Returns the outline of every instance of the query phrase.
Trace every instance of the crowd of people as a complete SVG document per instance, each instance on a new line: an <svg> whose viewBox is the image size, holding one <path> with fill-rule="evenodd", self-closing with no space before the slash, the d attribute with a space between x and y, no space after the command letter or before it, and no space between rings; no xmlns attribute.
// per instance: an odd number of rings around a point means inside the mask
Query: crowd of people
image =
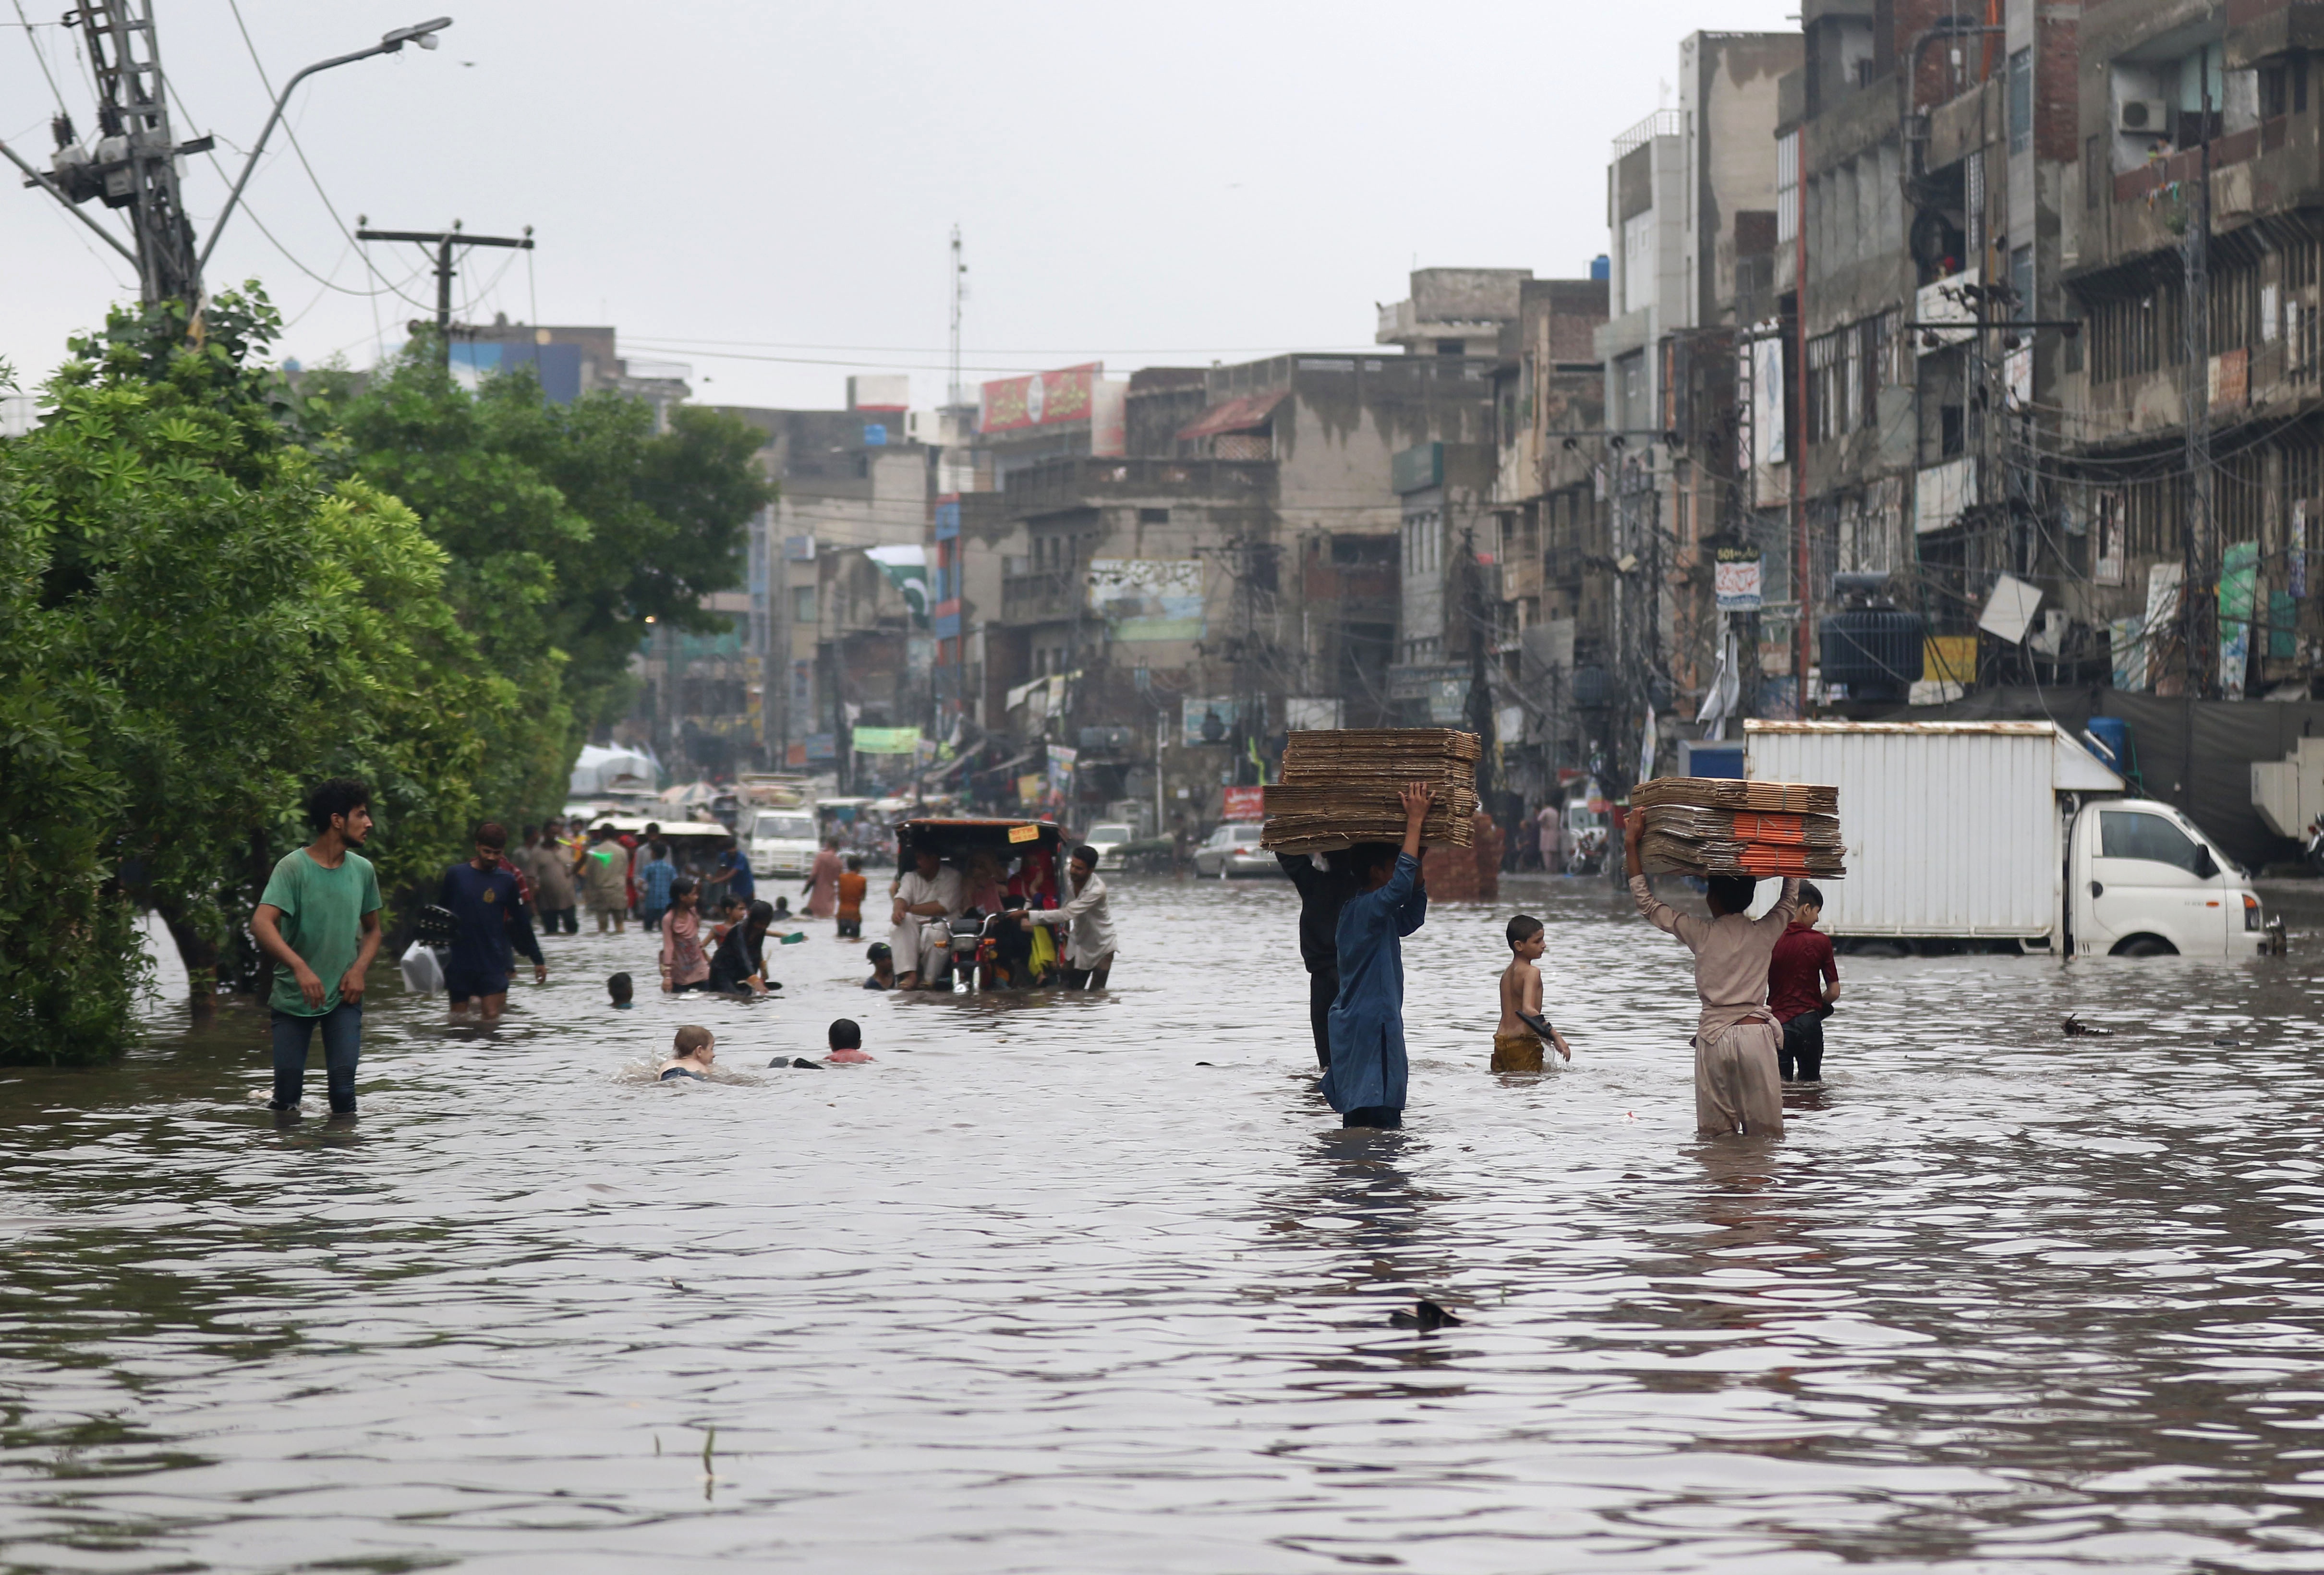
<svg viewBox="0 0 2324 1575"><path fill-rule="evenodd" d="M1673 935L1692 952L1701 1009L1693 1045L1698 1130L1770 1137L1783 1134L1782 1084L1821 1080L1824 1027L1840 990L1831 939L1816 929L1822 898L1812 884L1786 878L1775 907L1757 920L1748 916L1757 882L1748 876L1714 877L1707 882L1708 920L1677 910L1654 895L1637 852L1644 818L1632 815L1625 830L1626 870L1632 897L1647 922ZM1422 927L1428 905L1420 864L1422 827L1435 789L1416 782L1402 791L1406 826L1402 844L1370 843L1329 855L1277 855L1303 900L1298 939L1310 980L1310 1014L1323 1093L1348 1128L1399 1128L1406 1101L1407 1058L1403 1028L1402 939ZM1542 921L1521 913L1506 928L1511 960L1499 977L1499 1009L1489 1064L1494 1072L1540 1072L1545 1044L1570 1062L1572 1047L1543 1014L1543 986L1536 962L1546 947Z"/></svg>
<svg viewBox="0 0 2324 1575"><path fill-rule="evenodd" d="M579 905L616 935L633 915L656 938L660 990L760 998L782 989L767 976L766 947L775 923L793 917L787 896L768 903L731 837L704 874L681 873L656 824L632 838L604 825L527 826L515 851L499 823L476 827L471 856L445 870L429 918L451 1015L499 1018L519 956L544 984L549 972L539 933L576 935ZM1783 1083L1821 1081L1824 1027L1840 991L1832 944L1816 927L1822 899L1813 886L1790 879L1766 916L1748 916L1757 882L1746 876L1709 880L1706 921L1655 897L1639 862L1640 818L1632 816L1625 834L1626 874L1640 914L1692 952L1701 1009L1693 1045L1698 1128L1707 1132L1781 1136ZM1419 782L1404 788L1405 837L1326 855L1277 855L1302 900L1299 932L1322 1091L1347 1127L1400 1128L1408 1090L1401 942L1425 923L1428 898L1420 866L1422 828L1435 789ZM960 962L957 921L973 916L970 963L993 986L1104 989L1117 952L1108 892L1095 848L1074 845L1060 892L1046 848L1004 861L981 851L947 863L936 848L919 845L890 887L890 937L868 947L869 990L946 989ZM275 1110L298 1110L309 1053L319 1028L333 1114L353 1115L365 976L382 942L377 874L361 852L373 826L365 785L346 778L319 784L306 805L314 840L278 861L253 917L254 938L278 967L272 991ZM1509 920L1490 1065L1495 1072L1540 1072L1547 1046L1570 1062L1572 1048L1543 1013L1543 923L1523 913ZM799 891L806 916L834 920L837 939L860 939L869 880L835 836L818 852ZM699 1075L713 1052L706 1031L688 1029L665 1074ZM615 1009L633 1005L633 981L623 972L606 981Z"/></svg>

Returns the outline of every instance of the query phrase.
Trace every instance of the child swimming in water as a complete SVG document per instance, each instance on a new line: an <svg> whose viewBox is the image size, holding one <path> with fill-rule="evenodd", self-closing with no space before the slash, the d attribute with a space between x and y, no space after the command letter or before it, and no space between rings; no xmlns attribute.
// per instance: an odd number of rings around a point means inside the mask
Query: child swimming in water
<svg viewBox="0 0 2324 1575"><path fill-rule="evenodd" d="M840 1018L832 1023L828 1031L829 1053L825 1059L827 1063L843 1064L871 1063L875 1059L862 1050L862 1034L859 1025L851 1019Z"/></svg>
<svg viewBox="0 0 2324 1575"><path fill-rule="evenodd" d="M675 1036L673 1057L659 1067L659 1081L665 1082L690 1079L707 1082L710 1069L715 1061L715 1037L708 1029L688 1024L678 1028Z"/></svg>
<svg viewBox="0 0 2324 1575"><path fill-rule="evenodd" d="M607 983L611 1003L614 1009L633 1009L633 987L631 975L626 972L618 972L609 977Z"/></svg>
<svg viewBox="0 0 2324 1575"><path fill-rule="evenodd" d="M886 942L874 943L867 948L867 958L872 968L872 972L863 982L862 988L875 990L893 990L896 987L891 948Z"/></svg>

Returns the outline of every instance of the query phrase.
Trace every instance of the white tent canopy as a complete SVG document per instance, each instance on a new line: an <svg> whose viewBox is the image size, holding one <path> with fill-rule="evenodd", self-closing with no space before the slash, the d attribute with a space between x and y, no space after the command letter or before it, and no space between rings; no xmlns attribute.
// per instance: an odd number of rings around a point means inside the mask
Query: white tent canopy
<svg viewBox="0 0 2324 1575"><path fill-rule="evenodd" d="M569 792L579 797L602 793L622 785L653 787L659 778L659 763L650 753L630 748L584 745L569 777ZM625 785L622 778L632 779Z"/></svg>

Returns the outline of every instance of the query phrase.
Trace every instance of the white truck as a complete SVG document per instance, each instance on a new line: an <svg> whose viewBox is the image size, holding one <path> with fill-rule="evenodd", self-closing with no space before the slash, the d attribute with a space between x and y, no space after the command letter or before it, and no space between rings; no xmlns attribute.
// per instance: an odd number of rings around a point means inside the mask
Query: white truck
<svg viewBox="0 0 2324 1575"><path fill-rule="evenodd" d="M1747 777L1837 786L1849 877L1823 883L1825 928L1857 949L2009 948L2057 956L2253 956L2270 950L2261 906L2247 877L2175 806L2126 796L2125 781L2053 722L1845 723L1754 721L1745 723Z"/></svg>

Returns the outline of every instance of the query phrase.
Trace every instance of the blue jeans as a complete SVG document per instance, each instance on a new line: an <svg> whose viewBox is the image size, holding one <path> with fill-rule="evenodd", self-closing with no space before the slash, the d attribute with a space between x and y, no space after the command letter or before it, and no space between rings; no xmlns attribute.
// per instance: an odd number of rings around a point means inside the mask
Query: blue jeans
<svg viewBox="0 0 2324 1575"><path fill-rule="evenodd" d="M362 1009L361 1004L344 1001L320 1017L297 1016L277 1011L272 1017L274 1088L271 1108L280 1110L297 1110L302 1096L306 1061L315 1027L321 1027L330 1109L334 1114L355 1114L356 1108L355 1080L360 1047Z"/></svg>

